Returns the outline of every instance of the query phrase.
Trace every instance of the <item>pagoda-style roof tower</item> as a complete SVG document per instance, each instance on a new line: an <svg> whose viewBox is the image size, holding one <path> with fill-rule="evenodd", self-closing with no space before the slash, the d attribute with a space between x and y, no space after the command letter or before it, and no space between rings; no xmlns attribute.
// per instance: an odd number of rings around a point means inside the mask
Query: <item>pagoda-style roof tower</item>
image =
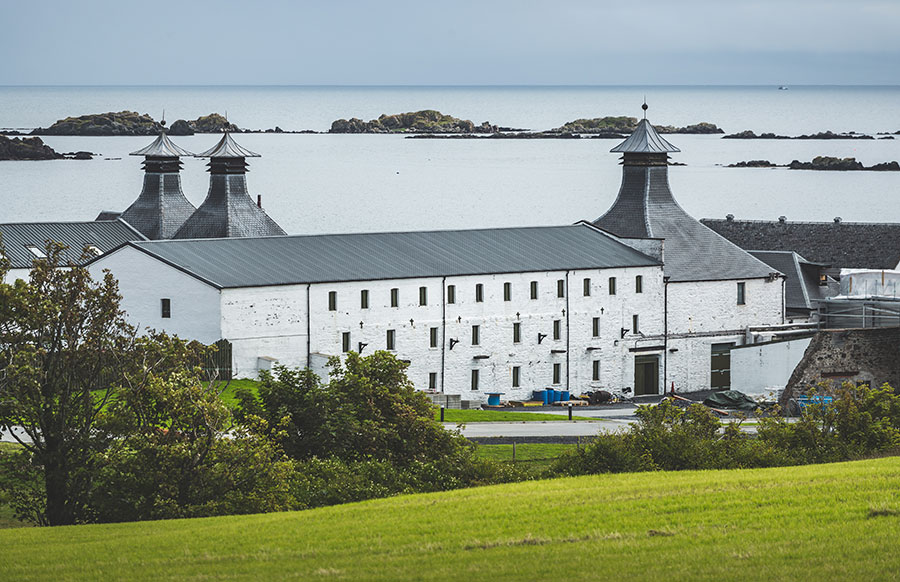
<svg viewBox="0 0 900 582"><path fill-rule="evenodd" d="M254 237L286 234L284 230L261 209L250 197L246 186L247 157L260 157L259 155L242 147L226 132L216 146L196 157L209 158L210 186L206 199L184 224L173 237L178 239L193 238L211 238Z"/></svg>
<svg viewBox="0 0 900 582"><path fill-rule="evenodd" d="M170 239L175 233L194 212L196 208L185 198L181 186L180 171L182 164L179 157L195 155L174 144L162 130L154 142L146 147L129 154L144 157L143 168L145 172L142 191L137 200L121 214L121 218L149 239Z"/></svg>
<svg viewBox="0 0 900 582"><path fill-rule="evenodd" d="M773 269L703 225L684 211L674 198L668 183L668 154L681 151L660 136L645 116L640 122L631 136L609 151L622 154L623 176L618 196L611 208L593 223L618 236L628 238L664 238L664 273L672 282L744 279L768 277Z"/></svg>

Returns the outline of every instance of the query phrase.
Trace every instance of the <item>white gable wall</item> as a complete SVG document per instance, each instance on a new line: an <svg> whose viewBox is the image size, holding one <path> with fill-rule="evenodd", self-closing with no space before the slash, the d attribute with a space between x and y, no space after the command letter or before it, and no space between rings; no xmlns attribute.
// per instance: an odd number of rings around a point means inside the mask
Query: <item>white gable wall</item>
<svg viewBox="0 0 900 582"><path fill-rule="evenodd" d="M95 281L103 277L103 270L109 269L118 281L122 300L120 306L126 312L128 321L142 330L150 328L176 335L182 338L212 343L221 338L219 299L219 290L132 247L126 246L114 252L109 253L87 267ZM164 297L170 299L171 318L162 318L161 301Z"/></svg>

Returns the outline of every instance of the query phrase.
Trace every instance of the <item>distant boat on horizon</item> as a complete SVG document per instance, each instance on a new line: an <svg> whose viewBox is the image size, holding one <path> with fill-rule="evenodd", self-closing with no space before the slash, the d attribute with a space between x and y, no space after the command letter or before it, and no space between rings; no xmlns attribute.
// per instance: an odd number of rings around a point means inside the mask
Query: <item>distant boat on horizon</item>
<svg viewBox="0 0 900 582"><path fill-rule="evenodd" d="M778 90L786 90L790 89L786 86L782 85L778 87Z"/></svg>

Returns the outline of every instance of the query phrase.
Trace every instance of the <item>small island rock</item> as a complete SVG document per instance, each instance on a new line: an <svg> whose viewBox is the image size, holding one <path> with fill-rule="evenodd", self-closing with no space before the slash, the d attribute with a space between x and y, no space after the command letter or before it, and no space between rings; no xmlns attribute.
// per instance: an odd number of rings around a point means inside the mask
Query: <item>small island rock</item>
<svg viewBox="0 0 900 582"><path fill-rule="evenodd" d="M59 159L64 158L62 154L58 153L50 147L44 144L42 140L37 137L25 138L9 138L0 134L0 160L42 160Z"/></svg>

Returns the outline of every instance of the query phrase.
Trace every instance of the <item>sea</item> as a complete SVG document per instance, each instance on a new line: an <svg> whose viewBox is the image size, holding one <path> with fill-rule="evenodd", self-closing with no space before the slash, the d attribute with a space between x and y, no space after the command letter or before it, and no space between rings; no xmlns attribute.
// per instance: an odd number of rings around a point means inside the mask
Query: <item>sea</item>
<svg viewBox="0 0 900 582"><path fill-rule="evenodd" d="M879 138L900 131L900 86L719 86L335 87L0 87L0 128L25 130L47 126L64 117L129 109L171 122L219 112L241 128L327 131L335 119L357 117L368 121L384 114L430 109L473 121L533 130L552 129L574 119L626 115L640 118L646 100L648 120L661 126L713 122L729 134L744 130L795 135L826 131L877 134ZM248 186L253 196L261 195L264 208L289 234L402 231L567 224L600 216L614 201L622 178L618 155L608 152L618 141L603 139L564 140L408 139L401 135L255 134L235 135L239 144L262 155L249 160ZM837 172L726 168L733 162L764 159L779 164L820 156L853 157L867 165L900 159L900 139L850 140L725 140L719 135L666 135L682 152L673 154L669 177L676 200L695 218L777 219L781 215L792 221L829 221L838 216L847 221L900 222L900 172ZM141 158L128 154L150 143L150 137L42 137L57 152L91 151L100 155L91 160L0 161L0 222L92 220L103 210L123 211L140 193L142 182ZM204 159L184 158L183 191L196 206L203 202L209 185ZM189 151L201 152L215 145L219 135L197 135L172 139Z"/></svg>

